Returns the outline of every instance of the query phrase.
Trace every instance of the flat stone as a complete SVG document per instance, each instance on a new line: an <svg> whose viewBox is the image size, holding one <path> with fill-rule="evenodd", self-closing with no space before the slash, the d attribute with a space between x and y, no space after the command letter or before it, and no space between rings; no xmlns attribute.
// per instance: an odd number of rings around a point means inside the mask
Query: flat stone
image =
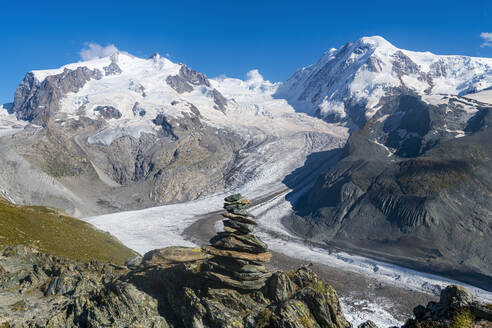
<svg viewBox="0 0 492 328"><path fill-rule="evenodd" d="M224 230L225 231L230 233L241 234L242 234L242 232L233 228L227 227L225 225Z"/></svg>
<svg viewBox="0 0 492 328"><path fill-rule="evenodd" d="M202 272L201 275L205 278L216 282L226 286L243 290L258 290L264 287L266 279L262 279L249 281L242 281L234 279L225 275L213 272Z"/></svg>
<svg viewBox="0 0 492 328"><path fill-rule="evenodd" d="M205 253L199 248L194 248L177 246L167 247L168 248L157 249L147 252L144 256L142 260L142 264L146 266L161 265L167 265L171 264L191 262L195 261L204 260L210 257L207 253Z"/></svg>
<svg viewBox="0 0 492 328"><path fill-rule="evenodd" d="M252 253L242 252L231 250L218 249L210 245L206 245L202 247L203 251L209 254L228 258L232 258L250 261L261 262L270 262L272 255L272 253L268 251L267 252L251 254Z"/></svg>
<svg viewBox="0 0 492 328"><path fill-rule="evenodd" d="M238 201L242 198L244 197L239 193L235 194L229 196L225 198L224 199L225 202L234 202Z"/></svg>
<svg viewBox="0 0 492 328"><path fill-rule="evenodd" d="M242 222L230 220L224 220L223 223L225 227L227 227L235 229L245 234L248 233L252 233L254 229L254 225Z"/></svg>
<svg viewBox="0 0 492 328"><path fill-rule="evenodd" d="M207 261L210 265L229 272L250 273L266 273L268 272L267 268L263 265L259 265L251 264L248 262L231 258L219 257L215 257ZM248 264L243 264L247 262Z"/></svg>
<svg viewBox="0 0 492 328"><path fill-rule="evenodd" d="M237 201L231 202L227 202L226 200L225 205L240 204L250 204L250 200L249 199L242 197L244 198L242 198Z"/></svg>
<svg viewBox="0 0 492 328"><path fill-rule="evenodd" d="M251 234L242 235L226 232L219 233L210 240L211 244L215 247L220 248L259 253L265 252L267 249L267 245L264 243L257 237Z"/></svg>
<svg viewBox="0 0 492 328"><path fill-rule="evenodd" d="M228 210L228 212L234 214L242 216L250 216L252 215L245 210L243 209L232 208L231 210Z"/></svg>
<svg viewBox="0 0 492 328"><path fill-rule="evenodd" d="M228 211L237 210L243 210L249 207L247 204L231 203L233 204L226 204L224 205L224 209Z"/></svg>
<svg viewBox="0 0 492 328"><path fill-rule="evenodd" d="M251 217L233 214L234 213L222 213L222 216L229 219L240 222L250 224L257 225L257 222Z"/></svg>
<svg viewBox="0 0 492 328"><path fill-rule="evenodd" d="M233 272L232 274L233 278L243 281L265 280L271 277L272 273L262 273L258 272L254 273L249 273Z"/></svg>

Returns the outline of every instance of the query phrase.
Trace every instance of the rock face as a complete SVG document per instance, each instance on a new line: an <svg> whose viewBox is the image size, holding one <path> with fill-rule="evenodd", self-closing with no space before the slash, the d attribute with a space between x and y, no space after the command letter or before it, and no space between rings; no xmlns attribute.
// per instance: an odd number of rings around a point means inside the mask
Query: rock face
<svg viewBox="0 0 492 328"><path fill-rule="evenodd" d="M59 109L59 102L64 95L70 92L76 92L85 85L85 83L92 79L102 79L102 72L98 70L91 70L86 67L79 67L74 70L65 68L62 73L49 76L40 84L37 82L33 73L28 73L16 90L14 97L14 103L13 110L19 119L30 121L34 123L45 125L52 114Z"/></svg>
<svg viewBox="0 0 492 328"><path fill-rule="evenodd" d="M252 179L262 183L264 171L279 160L283 160L282 171L274 172L277 182L304 161L306 154L331 149L345 141L345 134L312 117L296 112L282 100L271 98L277 84L264 80L259 74L247 81L232 79L211 79L181 63L175 63L158 55L148 59L139 58L123 53L116 53L111 56L84 62L71 63L59 68L28 72L16 90L13 105L0 106L0 123L3 127L5 109L19 118L25 129L12 129L13 138L1 138L0 189L18 203L46 205L60 209L74 216L85 217L122 211L142 209L165 204L184 202L223 191L226 185L234 189ZM295 154L286 158L283 154L292 150Z"/></svg>
<svg viewBox="0 0 492 328"><path fill-rule="evenodd" d="M116 108L112 106L98 106L93 109L93 111L98 113L105 119L117 119L121 118L121 112Z"/></svg>
<svg viewBox="0 0 492 328"><path fill-rule="evenodd" d="M439 328L450 327L471 328L492 327L492 308L490 304L488 306L473 299L472 295L467 290L460 286L454 285L450 285L441 292L440 298L439 302L429 302L426 307L420 305L414 308L415 319L409 319L403 327L404 328L433 327Z"/></svg>
<svg viewBox="0 0 492 328"><path fill-rule="evenodd" d="M93 262L86 264L45 255L27 247L9 247L0 252L0 327L100 327L225 328L241 327L248 328L280 328L287 327L300 328L311 327L352 328L342 313L337 293L305 266L296 271L280 272L269 272L263 264L269 261L271 253L263 250L263 244L256 252L248 250L232 250L209 246L200 249L181 247L172 247L150 251L141 258L135 257L128 260L126 266L118 266ZM226 206L243 206L249 202L236 194L228 201ZM232 232L237 236L248 236L240 232Z"/></svg>
<svg viewBox="0 0 492 328"><path fill-rule="evenodd" d="M491 72L492 62L491 58L478 58L458 56L442 56L399 49L380 36L367 37L348 43L337 49L331 49L324 53L318 62L297 70L277 91L278 97L285 98L294 106L304 111L313 113L331 122L346 122L362 128L384 103L384 98L392 95L403 94L435 95L442 94L462 95L483 90L492 86L492 77Z"/></svg>
<svg viewBox="0 0 492 328"><path fill-rule="evenodd" d="M271 275L265 268L262 263L270 261L271 256L271 252L267 251L267 245L252 233L256 223L250 214L244 210L249 206L250 201L239 194L235 194L225 198L224 207L227 211L225 216L227 219L223 221L226 231L220 232L214 237L210 241L212 245L204 247L203 250L213 256L207 263L202 273L204 277L227 288L232 288L240 290L258 290L264 287L267 280ZM236 212L242 214L233 214Z"/></svg>
<svg viewBox="0 0 492 328"><path fill-rule="evenodd" d="M420 97L413 95L401 95L394 98L390 97L374 117L359 131L352 133L344 149L344 158L321 177L313 187L295 207L300 216L291 221L293 229L316 241L328 241L343 247L371 253L405 265L425 270L431 269L445 275L454 272L454 278L476 284L488 289L492 288L492 254L490 247L492 232L491 163L488 159L492 157L492 105L454 96Z"/></svg>

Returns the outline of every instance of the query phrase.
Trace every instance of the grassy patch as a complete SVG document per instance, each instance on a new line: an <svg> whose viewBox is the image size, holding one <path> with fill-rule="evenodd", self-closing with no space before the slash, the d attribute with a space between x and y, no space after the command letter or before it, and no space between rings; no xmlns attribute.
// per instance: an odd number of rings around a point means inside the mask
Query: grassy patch
<svg viewBox="0 0 492 328"><path fill-rule="evenodd" d="M287 270L283 272L285 272L285 273L293 283L295 280L295 272L292 270Z"/></svg>
<svg viewBox="0 0 492 328"><path fill-rule="evenodd" d="M26 206L16 205L0 198L0 247L22 244L35 248L42 252L66 258L87 262L93 260L123 264L125 259L136 254L109 234L96 229L88 223L68 216L56 210L40 206Z"/></svg>
<svg viewBox="0 0 492 328"><path fill-rule="evenodd" d="M475 319L474 317L469 310L460 310L453 315L453 317L450 328L471 328Z"/></svg>

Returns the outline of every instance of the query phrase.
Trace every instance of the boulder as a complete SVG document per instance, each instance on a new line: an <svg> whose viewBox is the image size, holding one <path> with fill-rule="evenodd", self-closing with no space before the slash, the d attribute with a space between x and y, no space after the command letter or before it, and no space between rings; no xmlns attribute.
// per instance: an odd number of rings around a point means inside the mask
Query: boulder
<svg viewBox="0 0 492 328"><path fill-rule="evenodd" d="M451 306L460 307L465 306L469 304L473 301L473 298L469 292L464 288L460 286L456 285L450 285L445 288L441 293L439 302L443 307L447 307Z"/></svg>
<svg viewBox="0 0 492 328"><path fill-rule="evenodd" d="M229 213L236 214L236 215L249 217L252 215L245 210L243 209L232 208L232 209L228 211Z"/></svg>
<svg viewBox="0 0 492 328"><path fill-rule="evenodd" d="M201 260L205 260L210 257L208 254L204 253L201 249L197 248L184 247L178 246L166 247L168 248L157 249L147 252L144 256L142 262L143 266L166 266L181 263L192 262Z"/></svg>
<svg viewBox="0 0 492 328"><path fill-rule="evenodd" d="M220 284L220 285L247 291L250 290L258 290L264 287L267 278L262 279L250 280L238 280L222 274L209 271L200 273L204 278L215 282Z"/></svg>
<svg viewBox="0 0 492 328"><path fill-rule="evenodd" d="M137 267L142 263L143 257L139 255L132 257L126 259L125 262L125 266L133 268Z"/></svg>
<svg viewBox="0 0 492 328"><path fill-rule="evenodd" d="M297 287L294 282L292 282L288 275L284 272L275 272L272 276L268 283L267 292L269 297L276 302L281 302L286 300L292 297L297 289Z"/></svg>
<svg viewBox="0 0 492 328"><path fill-rule="evenodd" d="M230 202L225 201L224 203L225 205L238 204L249 204L251 203L249 199L242 197L244 198L239 199L238 201Z"/></svg>

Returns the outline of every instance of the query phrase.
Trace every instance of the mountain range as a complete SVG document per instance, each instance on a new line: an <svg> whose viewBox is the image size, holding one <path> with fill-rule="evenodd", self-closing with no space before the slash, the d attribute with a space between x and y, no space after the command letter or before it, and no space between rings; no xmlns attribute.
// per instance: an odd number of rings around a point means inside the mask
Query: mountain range
<svg viewBox="0 0 492 328"><path fill-rule="evenodd" d="M249 72L246 80L230 78L209 78L182 63L175 63L157 54L145 59L121 52L102 58L66 65L58 69L28 72L16 90L13 103L4 105L0 115L1 157L0 192L4 197L17 203L40 204L56 207L78 217L151 207L157 205L183 202L246 186L252 190L272 190L267 186L284 184L303 196L291 198L293 212L283 222L298 234L313 241L356 251L459 278L491 289L492 263L490 244L492 237L492 202L490 114L490 89L492 85L492 59L461 56L442 56L399 49L379 36L363 38L326 52L316 64L299 69L284 83L267 82L256 70ZM302 172L301 178L288 180L288 176L295 171ZM299 183L306 179L315 183Z"/></svg>

